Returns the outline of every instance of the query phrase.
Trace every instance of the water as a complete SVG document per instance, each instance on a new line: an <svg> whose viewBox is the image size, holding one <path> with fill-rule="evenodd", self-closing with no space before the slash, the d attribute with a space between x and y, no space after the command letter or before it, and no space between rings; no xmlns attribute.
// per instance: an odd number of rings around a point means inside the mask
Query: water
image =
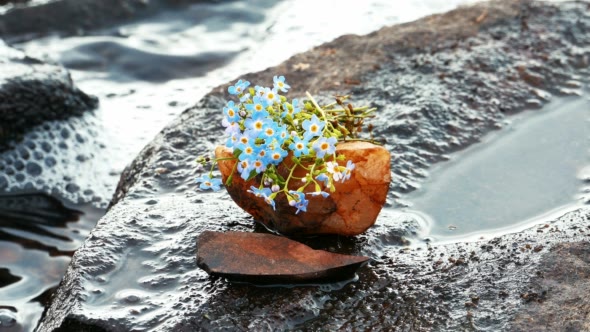
<svg viewBox="0 0 590 332"><path fill-rule="evenodd" d="M31 55L62 63L71 70L73 78L82 90L100 97L99 109L82 117L62 122L50 122L26 135L23 143L0 155L0 160L11 169L7 192L45 192L12 200L50 202L51 208L65 213L56 219L48 215L32 217L24 209L9 218L0 215L0 331L29 331L33 329L53 288L57 285L73 251L81 244L106 207L123 169L162 128L168 122L214 87L233 79L244 73L260 70L279 63L294 54L346 33L365 34L384 26L416 19L426 15L451 9L470 0L423 0L391 5L391 1L375 0L343 5L341 1L329 0L320 2L308 0L270 1L270 0L193 5L182 11L168 11L152 17L94 32L88 35L63 38L52 36L16 45ZM19 163L28 164L22 154L40 157L41 172L27 172ZM132 293L115 295L122 301L130 301L142 295ZM40 206L28 204L28 208L42 210ZM9 8L0 6L0 15ZM56 200L44 194L51 194Z"/></svg>
<svg viewBox="0 0 590 332"><path fill-rule="evenodd" d="M557 99L541 110L527 112L512 120L505 128L487 137L485 141L452 156L452 160L440 165L432 171L430 178L424 183L422 188L405 197L412 205L408 213L418 215L429 227L427 236L439 241L457 241L470 237L492 236L525 228L542 221L555 214L561 215L585 202L582 180L587 180L584 170L588 165L588 150L590 103L586 98Z"/></svg>
<svg viewBox="0 0 590 332"><path fill-rule="evenodd" d="M9 331L30 330L34 328L41 315L43 309L48 303L53 288L58 285L74 251L79 247L104 211L88 206L66 207L58 200L43 194L0 195L0 256L1 260L0 277L0 330L4 331L3 327L10 327Z"/></svg>

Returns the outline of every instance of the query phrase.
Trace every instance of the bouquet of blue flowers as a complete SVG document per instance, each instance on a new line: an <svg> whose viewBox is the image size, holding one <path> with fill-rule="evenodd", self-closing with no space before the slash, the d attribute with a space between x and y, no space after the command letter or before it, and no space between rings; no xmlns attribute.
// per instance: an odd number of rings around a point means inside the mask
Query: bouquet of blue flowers
<svg viewBox="0 0 590 332"><path fill-rule="evenodd" d="M274 76L273 88L257 86L250 88L250 82L241 80L228 88L228 92L236 98L227 102L223 110L224 115L222 123L228 136L225 146L233 151L231 159L236 160L233 175L227 178L225 185L230 187L234 172L247 181L259 176L260 187L251 186L249 192L254 196L263 198L274 209L276 195L285 195L290 205L296 208L296 213L307 210L308 200L305 195L328 197L335 189L334 183L347 181L355 168L355 163L336 154L336 144L341 141L364 140L358 137L365 119L373 116L374 108L364 107L356 108L346 102L349 96L337 96L334 103L320 107L313 97L307 92L307 99L293 99L289 102L287 98L279 93L288 91L290 87L283 76ZM213 166L222 159L214 159L209 172L196 180L201 189L219 190L222 181L213 177ZM305 170L304 176L296 176L294 170L299 167ZM279 166L289 164L287 172L278 172ZM208 162L208 158L200 157L197 162L204 165Z"/></svg>

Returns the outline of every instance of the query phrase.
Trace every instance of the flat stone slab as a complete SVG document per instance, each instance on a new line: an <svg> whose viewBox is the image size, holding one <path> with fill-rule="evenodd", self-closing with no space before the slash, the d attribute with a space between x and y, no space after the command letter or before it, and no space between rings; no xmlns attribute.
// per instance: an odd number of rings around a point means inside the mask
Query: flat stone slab
<svg viewBox="0 0 590 332"><path fill-rule="evenodd" d="M287 238L270 234L243 232L222 232L204 231L198 238L197 265L211 275L224 277L231 280L252 282L259 284L282 283L300 283L324 281L336 281L350 278L357 269L371 258L364 256L355 256L338 254L320 250L315 250L305 245Z"/></svg>

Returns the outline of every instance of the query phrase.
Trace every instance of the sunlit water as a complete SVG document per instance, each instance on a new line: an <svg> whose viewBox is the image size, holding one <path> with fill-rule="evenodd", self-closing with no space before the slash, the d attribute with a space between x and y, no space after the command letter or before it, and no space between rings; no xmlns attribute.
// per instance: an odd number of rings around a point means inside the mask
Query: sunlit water
<svg viewBox="0 0 590 332"><path fill-rule="evenodd" d="M187 10L163 12L157 16L82 36L65 38L49 37L17 45L31 55L62 63L71 70L74 79L80 88L100 98L100 109L83 117L64 122L53 122L26 135L23 153L11 151L0 155L10 173L6 175L9 191L41 191L50 193L68 202L69 207L86 213L80 217L47 224L42 217L31 219L21 212L10 218L0 216L0 331L29 331L33 329L53 288L58 284L73 252L83 241L108 203L123 169L138 153L168 122L214 87L246 73L278 64L290 56L347 33L366 34L383 26L417 19L423 16L452 9L470 0L431 0L396 2L377 0L346 3L334 0L316 1L307 0L273 1L255 1L192 5ZM27 172L26 166L19 167L22 153L38 157L42 172Z"/></svg>

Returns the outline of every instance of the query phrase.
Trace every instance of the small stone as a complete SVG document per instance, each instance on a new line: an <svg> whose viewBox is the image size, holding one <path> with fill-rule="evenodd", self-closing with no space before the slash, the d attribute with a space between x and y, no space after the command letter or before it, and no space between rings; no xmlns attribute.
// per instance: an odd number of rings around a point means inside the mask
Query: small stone
<svg viewBox="0 0 590 332"><path fill-rule="evenodd" d="M17 318L14 312L11 311L7 309L0 309L0 328L9 328L15 326L17 322Z"/></svg>
<svg viewBox="0 0 590 332"><path fill-rule="evenodd" d="M369 257L337 254L311 248L288 238L269 234L240 232L226 232L226 233L206 231L198 236L197 265L211 275L220 276L232 280L253 282L259 284L284 283L297 283L344 280L351 277L358 268L368 261Z"/></svg>

